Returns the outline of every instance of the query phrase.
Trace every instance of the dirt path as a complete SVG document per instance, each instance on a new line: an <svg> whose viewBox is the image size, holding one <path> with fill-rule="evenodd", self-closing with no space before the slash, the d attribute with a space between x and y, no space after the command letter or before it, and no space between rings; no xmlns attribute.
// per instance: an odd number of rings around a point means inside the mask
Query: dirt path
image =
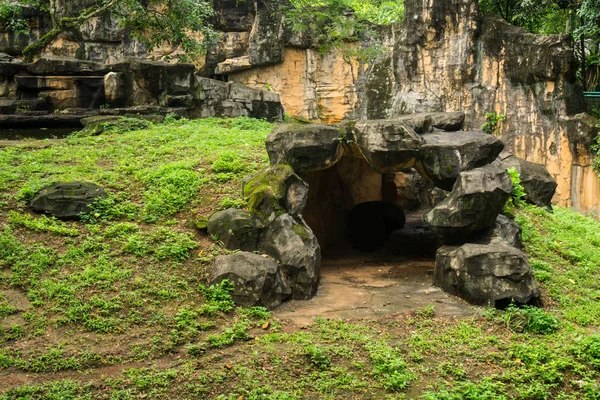
<svg viewBox="0 0 600 400"><path fill-rule="evenodd" d="M375 318L394 313L416 311L434 305L436 315L449 316L464 316L476 314L477 310L458 298L448 295L432 285L434 260L385 255L383 251L365 254L346 248L338 248L324 253L321 271L321 281L317 295L309 301L298 300L289 302L274 310L273 315L299 326L309 325L316 317L329 318Z"/></svg>

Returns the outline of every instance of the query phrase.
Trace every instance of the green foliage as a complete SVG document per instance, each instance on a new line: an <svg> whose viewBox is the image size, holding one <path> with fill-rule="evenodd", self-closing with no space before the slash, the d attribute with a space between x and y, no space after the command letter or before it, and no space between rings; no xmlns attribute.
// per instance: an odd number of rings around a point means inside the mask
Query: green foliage
<svg viewBox="0 0 600 400"><path fill-rule="evenodd" d="M571 352L580 360L589 364L595 368L600 372L600 335L596 334L590 335L579 338L571 348Z"/></svg>
<svg viewBox="0 0 600 400"><path fill-rule="evenodd" d="M370 0L366 1L348 0L322 0L316 1L292 0L292 6L285 10L287 24L290 30L304 38L308 38L324 52L332 48L340 49L347 57L356 57L364 62L379 56L382 50L380 46L371 45L362 47L348 48L345 43L354 41L371 42L379 35L376 28L377 25L385 25L401 21L404 14L404 1L392 1Z"/></svg>
<svg viewBox="0 0 600 400"><path fill-rule="evenodd" d="M518 332L526 332L540 334L550 334L556 332L560 327L560 323L557 318L540 308L529 306L525 306L521 308L511 304L505 311L503 318L507 326L511 329Z"/></svg>
<svg viewBox="0 0 600 400"><path fill-rule="evenodd" d="M12 306L8 301L6 298L6 296L1 293L0 294L0 319L7 316L15 314L17 311L16 307Z"/></svg>
<svg viewBox="0 0 600 400"><path fill-rule="evenodd" d="M201 315L207 315L212 316L222 312L230 312L234 307L234 303L231 297L231 293L233 289L233 286L229 280L224 280L217 284L206 287L201 285L199 289L204 297L204 304L201 306L199 311Z"/></svg>
<svg viewBox="0 0 600 400"><path fill-rule="evenodd" d="M184 61L192 61L205 50L204 45L196 39L199 35L205 38L206 42L210 42L215 35L210 22L213 12L212 8L209 2L202 0L171 0L167 2L160 0L106 0L86 3L87 8L79 9L77 13L54 20L52 29L36 41L25 48L23 53L29 60L41 52L58 38L63 32L71 32L79 36L89 20L109 14L118 21L120 26L126 29L129 34L139 40L144 46L150 50L163 45L177 47L184 51L179 58Z"/></svg>
<svg viewBox="0 0 600 400"><path fill-rule="evenodd" d="M502 114L498 114L494 112L487 113L485 118L486 122L481 126L482 131L489 134L496 135L500 134L500 123L507 118Z"/></svg>
<svg viewBox="0 0 600 400"><path fill-rule="evenodd" d="M331 360L328 354L321 348L317 346L308 344L304 349L305 354L308 358L311 365L317 368L324 370L328 369L331 365Z"/></svg>
<svg viewBox="0 0 600 400"><path fill-rule="evenodd" d="M144 178L146 184L147 190L144 195L146 204L143 213L143 220L146 222L155 222L165 217L171 216L186 207L197 195L199 189L203 182L199 175L186 165L179 163L165 165L157 171L150 174Z"/></svg>
<svg viewBox="0 0 600 400"><path fill-rule="evenodd" d="M397 391L404 390L409 384L411 380L415 379L415 375L408 371L408 367L402 356L400 350L389 347L386 343L379 341L365 344L369 353L369 357L374 366L373 370L373 374L376 379L380 381L385 389L391 391Z"/></svg>
<svg viewBox="0 0 600 400"><path fill-rule="evenodd" d="M122 219L134 219L138 213L138 208L134 203L129 200L127 195L123 193L115 195L108 193L105 198L99 198L90 205L90 211L80 215L81 220L85 223L95 224L101 222L112 221Z"/></svg>
<svg viewBox="0 0 600 400"><path fill-rule="evenodd" d="M47 8L47 5L37 1L18 1L18 2L6 0L0 0L0 25L3 25L6 31L14 33L18 35L29 35L30 33L27 19L23 16L25 7Z"/></svg>
<svg viewBox="0 0 600 400"><path fill-rule="evenodd" d="M250 326L248 321L246 319L242 319L234 322L233 326L229 328L225 328L221 333L208 336L208 342L211 347L218 348L222 348L230 345L237 341L242 340L246 340L250 338L247 332Z"/></svg>
<svg viewBox="0 0 600 400"><path fill-rule="evenodd" d="M600 324L600 292L596 284L588 278L600 271L600 222L594 218L582 215L570 209L555 207L552 213L538 207L526 206L518 210L516 220L523 229L523 242L536 278L542 280L548 295L561 310L565 319L574 323L586 326Z"/></svg>
<svg viewBox="0 0 600 400"><path fill-rule="evenodd" d="M153 126L152 122L140 119L128 117L120 117L118 120L106 122L99 124L91 124L87 126L82 130L72 135L76 137L95 136L104 133L123 133L148 129Z"/></svg>
<svg viewBox="0 0 600 400"><path fill-rule="evenodd" d="M53 217L49 217L42 215L36 218L29 214L21 214L14 211L9 211L8 218L9 222L14 226L22 226L30 230L41 232L46 232L62 236L67 236L74 237L80 234L79 230L68 227L64 222L60 221Z"/></svg>
<svg viewBox="0 0 600 400"><path fill-rule="evenodd" d="M472 382L458 382L452 389L443 389L437 393L431 392L426 393L421 397L425 400L508 400L509 398L506 394L505 387L506 386L499 382L494 382L490 379L485 379L478 383Z"/></svg>
<svg viewBox="0 0 600 400"><path fill-rule="evenodd" d="M593 168L596 173L600 176L600 135L597 135L593 143L590 148L594 154L595 155L593 161ZM600 129L600 123L596 126Z"/></svg>
<svg viewBox="0 0 600 400"><path fill-rule="evenodd" d="M524 198L526 195L525 190L521 183L520 175L516 168L509 168L507 171L511 178L513 186L510 198L505 205L504 210L504 214L511 216L514 216L516 209L522 207L525 203Z"/></svg>

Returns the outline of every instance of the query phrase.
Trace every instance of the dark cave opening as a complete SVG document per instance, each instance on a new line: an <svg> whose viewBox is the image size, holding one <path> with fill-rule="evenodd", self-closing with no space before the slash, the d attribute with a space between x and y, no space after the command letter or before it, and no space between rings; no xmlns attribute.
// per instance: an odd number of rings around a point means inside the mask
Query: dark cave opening
<svg viewBox="0 0 600 400"><path fill-rule="evenodd" d="M353 157L343 157L339 162L329 169L303 174L302 178L306 180L310 187L307 205L304 214L304 218L315 234L323 251L334 248L344 254L381 252L391 256L412 256L433 258L439 245L438 239L423 221L423 210L430 206L426 197L431 189L415 171L411 170L393 174L379 174L363 158Z"/></svg>
<svg viewBox="0 0 600 400"><path fill-rule="evenodd" d="M402 229L405 226L406 218L404 211L396 205L382 201L371 201L356 205L350 212L347 221L346 236L353 247L363 252L371 252L383 248L386 243L394 231Z"/></svg>

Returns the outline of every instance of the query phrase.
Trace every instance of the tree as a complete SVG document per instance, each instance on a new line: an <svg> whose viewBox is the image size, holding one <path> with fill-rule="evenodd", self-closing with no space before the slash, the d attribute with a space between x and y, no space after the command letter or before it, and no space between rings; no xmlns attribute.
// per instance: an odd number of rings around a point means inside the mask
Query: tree
<svg viewBox="0 0 600 400"><path fill-rule="evenodd" d="M26 60L30 60L38 55L61 35L67 33L79 36L82 28L86 22L95 17L102 17L108 14L118 19L120 24L132 36L140 40L149 50L164 44L180 47L189 58L203 51L202 41L197 40L198 35L205 38L214 35L210 22L213 12L212 7L208 1L204 0L88 0L75 15L59 16L55 0L0 0L0 23L3 19L8 28L16 31L13 27L23 28L23 24L14 22L19 20L20 8L32 6L48 10L51 16L53 25L52 29L39 39L25 48L23 52Z"/></svg>

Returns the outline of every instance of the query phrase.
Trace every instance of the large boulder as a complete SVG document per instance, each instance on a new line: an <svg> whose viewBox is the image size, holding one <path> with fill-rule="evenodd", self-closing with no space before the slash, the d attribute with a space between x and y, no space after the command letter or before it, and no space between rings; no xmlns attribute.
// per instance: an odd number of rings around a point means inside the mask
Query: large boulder
<svg viewBox="0 0 600 400"><path fill-rule="evenodd" d="M515 168L520 175L521 183L525 191L525 200L540 207L551 207L551 202L557 187L557 182L550 174L544 165L530 162L514 156L509 156L501 161L509 168Z"/></svg>
<svg viewBox="0 0 600 400"><path fill-rule="evenodd" d="M424 143L422 147L415 167L423 176L440 188L446 190L451 190L460 172L484 166L494 161L504 148L504 144L494 136L480 132L462 132L440 133L423 135Z"/></svg>
<svg viewBox="0 0 600 400"><path fill-rule="evenodd" d="M292 168L288 165L283 164L279 164L269 168L258 174L250 178L244 183L243 190L244 197L248 202L249 210L254 214L263 220L268 221L273 220L276 216L284 213L288 213L294 216L300 216L304 210L308 199L308 184L295 174Z"/></svg>
<svg viewBox="0 0 600 400"><path fill-rule="evenodd" d="M393 119L395 121L403 125L410 128L419 134L423 134L433 132L433 123L432 118L430 114L422 113L418 113L414 114L403 115Z"/></svg>
<svg viewBox="0 0 600 400"><path fill-rule="evenodd" d="M316 293L319 281L321 257L319 245L317 239L311 230L302 220L298 221L287 214L282 214L265 229L260 241L259 250L279 261L284 276L292 290L292 299L309 299Z"/></svg>
<svg viewBox="0 0 600 400"><path fill-rule="evenodd" d="M512 191L512 181L509 175L500 163L494 162L493 164L460 173L453 190L446 199L441 202L425 215L425 220L442 239L445 244L464 243L476 233L492 227L495 223L498 215L502 210Z"/></svg>
<svg viewBox="0 0 600 400"><path fill-rule="evenodd" d="M217 284L227 279L233 284L232 298L236 304L246 307L261 306L271 309L276 307L290 295L291 291L283 278L278 263L269 258L247 252L242 252L234 254L216 257L211 277L211 284Z"/></svg>
<svg viewBox="0 0 600 400"><path fill-rule="evenodd" d="M58 218L67 219L78 218L81 213L86 213L90 211L90 205L97 200L106 197L104 189L92 183L86 182L62 182L48 186L39 191L32 199L30 204L33 209L49 214Z"/></svg>
<svg viewBox="0 0 600 400"><path fill-rule="evenodd" d="M266 141L266 147L272 165L281 163L291 165L294 170L300 173L327 169L339 161L342 155L342 148L340 139L341 133L339 129L328 125L295 123L280 125L269 135Z"/></svg>
<svg viewBox="0 0 600 400"><path fill-rule="evenodd" d="M522 239L522 228L517 222L501 214L497 218L494 226L484 233L475 243L482 244L495 244L499 243L503 244L507 244L520 250L523 250Z"/></svg>
<svg viewBox="0 0 600 400"><path fill-rule="evenodd" d="M377 172L382 173L399 172L415 165L418 153L421 147L423 140L414 130L395 120L371 120L369 121L360 121L355 124L354 131L354 137L363 156Z"/></svg>
<svg viewBox="0 0 600 400"><path fill-rule="evenodd" d="M264 225L256 216L246 211L238 209L227 209L216 213L211 216L207 222L207 227L208 233L224 243L226 248L232 250L255 251L258 246L258 241Z"/></svg>
<svg viewBox="0 0 600 400"><path fill-rule="evenodd" d="M540 289L534 278L532 270L523 252L511 246L503 244L486 245L469 243L459 247L449 246L443 246L437 251L434 278L435 285L472 303L480 305L505 306L514 301L524 304L536 301L540 295Z"/></svg>
<svg viewBox="0 0 600 400"><path fill-rule="evenodd" d="M462 129L464 125L465 117L464 112L461 111L457 112L438 112L428 113L431 118L433 127L445 131L458 131Z"/></svg>

